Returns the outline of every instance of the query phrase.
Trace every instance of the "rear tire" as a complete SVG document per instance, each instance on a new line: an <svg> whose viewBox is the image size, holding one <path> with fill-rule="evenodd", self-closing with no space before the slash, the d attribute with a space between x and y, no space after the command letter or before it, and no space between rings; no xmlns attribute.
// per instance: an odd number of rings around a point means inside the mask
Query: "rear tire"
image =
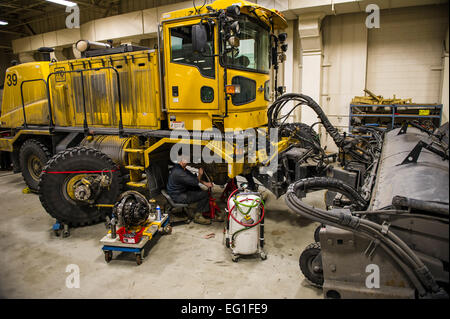
<svg viewBox="0 0 450 319"><path fill-rule="evenodd" d="M29 139L24 142L20 149L19 156L20 164L22 175L28 187L32 190L37 191L38 189L39 180L42 169L46 164L51 157L51 153L45 145L39 141L34 139Z"/></svg>
<svg viewBox="0 0 450 319"><path fill-rule="evenodd" d="M87 225L99 222L105 219L106 213L111 211L104 208L98 208L89 204L72 200L67 194L66 186L68 178L75 175L72 173L47 173L51 172L82 171L94 171L111 170L111 183L108 189L103 189L96 199L95 203L108 204L114 204L121 192L122 185L120 171L115 163L105 154L96 150L84 147L74 147L61 152L55 155L44 168L39 183L39 197L42 204L46 211L54 218L63 223L73 227Z"/></svg>

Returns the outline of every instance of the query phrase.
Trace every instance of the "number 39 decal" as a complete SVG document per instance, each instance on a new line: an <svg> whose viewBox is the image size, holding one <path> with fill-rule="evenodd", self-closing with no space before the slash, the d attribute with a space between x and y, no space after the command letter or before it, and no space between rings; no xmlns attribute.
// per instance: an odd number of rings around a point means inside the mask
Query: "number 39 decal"
<svg viewBox="0 0 450 319"><path fill-rule="evenodd" d="M7 74L7 77L6 81L8 86L16 86L17 84L17 76L14 72L13 74Z"/></svg>

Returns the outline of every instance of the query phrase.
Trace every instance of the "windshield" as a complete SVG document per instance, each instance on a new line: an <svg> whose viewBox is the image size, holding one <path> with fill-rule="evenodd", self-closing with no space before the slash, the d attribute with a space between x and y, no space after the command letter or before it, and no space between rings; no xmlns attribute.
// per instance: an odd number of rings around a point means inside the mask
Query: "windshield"
<svg viewBox="0 0 450 319"><path fill-rule="evenodd" d="M238 20L240 25L240 43L239 47L226 54L226 62L228 67L268 73L269 71L269 57L270 45L269 30L253 19L251 19L247 16L241 15ZM227 49L231 47L227 42Z"/></svg>

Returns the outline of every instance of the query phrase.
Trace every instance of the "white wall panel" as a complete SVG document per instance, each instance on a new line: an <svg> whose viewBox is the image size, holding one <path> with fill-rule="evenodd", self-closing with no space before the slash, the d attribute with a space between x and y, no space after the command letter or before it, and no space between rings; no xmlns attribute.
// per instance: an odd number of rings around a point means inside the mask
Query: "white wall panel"
<svg viewBox="0 0 450 319"><path fill-rule="evenodd" d="M80 40L80 28L74 28L72 29L64 29L56 31L57 39L57 45L60 46L66 46L71 45L79 40Z"/></svg>
<svg viewBox="0 0 450 319"><path fill-rule="evenodd" d="M335 16L327 16L322 23L323 37L322 89L321 98L319 102L323 107L331 122L343 131L347 131L348 127L349 104L353 97L357 95L363 95L365 86L367 49L367 29L364 24L365 18L365 14L359 13L352 13ZM327 136L323 135L323 142L327 143L329 149L335 149L334 142ZM324 129L321 134L325 134Z"/></svg>
<svg viewBox="0 0 450 319"><path fill-rule="evenodd" d="M31 44L30 37L23 37L25 38L21 38L13 40L12 41L13 52L15 53L22 52L31 51Z"/></svg>
<svg viewBox="0 0 450 319"><path fill-rule="evenodd" d="M152 8L152 9L143 10L143 22L144 34L155 34L157 33L158 23L158 13L156 8Z"/></svg>
<svg viewBox="0 0 450 319"><path fill-rule="evenodd" d="M40 35L31 36L30 38L30 42L31 48L32 50L36 50L44 46L44 39L42 34L38 34Z"/></svg>
<svg viewBox="0 0 450 319"><path fill-rule="evenodd" d="M390 10L381 10L380 29L370 29L368 39L368 53L367 88L376 94L391 98L394 94L399 98L413 98L413 102L420 103L435 103L440 101L441 76L442 72L442 49L448 26L448 12L442 10L442 6L428 6L422 7L401 8Z"/></svg>
<svg viewBox="0 0 450 319"><path fill-rule="evenodd" d="M80 33L81 39L86 40L96 41L95 26L95 21L90 21L80 26Z"/></svg>
<svg viewBox="0 0 450 319"><path fill-rule="evenodd" d="M55 47L57 44L57 37L56 32L49 32L43 34L44 46L49 47Z"/></svg>
<svg viewBox="0 0 450 319"><path fill-rule="evenodd" d="M104 41L104 40L121 38L130 37L143 34L142 11L138 11L121 15L95 20L95 31L96 41Z"/></svg>

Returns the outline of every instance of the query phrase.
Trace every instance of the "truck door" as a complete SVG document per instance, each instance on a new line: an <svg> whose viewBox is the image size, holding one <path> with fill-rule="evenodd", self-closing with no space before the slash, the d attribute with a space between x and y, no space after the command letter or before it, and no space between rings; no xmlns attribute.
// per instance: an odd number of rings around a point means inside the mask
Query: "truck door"
<svg viewBox="0 0 450 319"><path fill-rule="evenodd" d="M194 53L192 49L192 26L199 21L188 24L184 21L166 25L164 29L165 55L165 66L166 104L168 113L170 118L169 126L172 128L182 128L191 129L189 122L195 119L202 121L202 129L211 124L211 113L217 113L219 102L219 94L217 76L216 70L217 66L217 62L214 56L215 50L215 41L214 30L208 33L208 48L204 54ZM175 127L174 123L181 126Z"/></svg>

